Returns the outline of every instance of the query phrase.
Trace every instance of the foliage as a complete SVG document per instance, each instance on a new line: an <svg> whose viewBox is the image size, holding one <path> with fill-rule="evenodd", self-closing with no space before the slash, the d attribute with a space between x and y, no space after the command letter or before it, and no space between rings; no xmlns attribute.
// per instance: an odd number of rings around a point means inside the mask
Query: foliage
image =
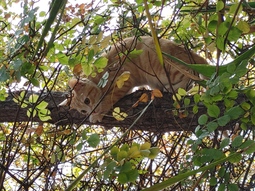
<svg viewBox="0 0 255 191"><path fill-rule="evenodd" d="M215 3L207 1L148 1L144 0L128 1L107 0L76 3L53 0L48 3L49 10L41 9L41 1L23 1L0 1L0 101L5 101L9 92L13 92L15 101L22 108L27 108L28 122L0 123L0 188L7 190L62 190L74 188L81 190L157 190L165 188L171 190L246 190L254 188L254 156L255 148L254 135L255 115L254 64L254 3L243 1L216 1ZM189 115L196 115L201 107L206 107L206 112L196 118L197 128L192 132L184 132L180 123L180 132L168 132L164 134L153 132L132 131L132 126L124 134L121 127L114 127L110 131L98 126L74 125L70 119L67 125L50 124L50 111L43 96L43 92L50 94L54 91L65 91L68 78L73 75L95 75L106 66L108 60L101 56L111 45L126 36L153 35L160 61L163 55L157 43L157 37L170 39L200 54L208 59L212 66L197 66L193 68L207 77L204 91L196 87L190 92L180 89L173 97L174 103L172 108L167 108L179 118L184 118ZM126 112L116 107L112 115L119 120L126 120ZM130 73L123 73L118 80L118 87L122 87L129 77ZM108 79L107 73L101 80L99 86L104 87ZM42 123L33 122L34 117L39 117ZM156 90L151 97L161 97ZM148 98L141 97L140 102L147 102ZM132 54L139 55L141 51L135 50ZM13 11L15 7L19 7L20 12ZM192 108L193 113L188 113L187 108ZM170 59L177 60L169 55Z"/></svg>

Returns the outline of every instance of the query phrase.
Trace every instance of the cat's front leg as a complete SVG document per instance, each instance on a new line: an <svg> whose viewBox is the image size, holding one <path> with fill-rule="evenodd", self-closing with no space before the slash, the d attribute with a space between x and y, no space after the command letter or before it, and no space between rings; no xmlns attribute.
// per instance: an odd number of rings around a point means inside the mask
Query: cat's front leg
<svg viewBox="0 0 255 191"><path fill-rule="evenodd" d="M103 114L99 113L92 113L89 118L89 121L92 123L102 122L102 120L104 116Z"/></svg>
<svg viewBox="0 0 255 191"><path fill-rule="evenodd" d="M111 95L106 95L105 97L98 106L92 114L90 115L89 120L91 123L102 122L104 116L112 109L114 102Z"/></svg>

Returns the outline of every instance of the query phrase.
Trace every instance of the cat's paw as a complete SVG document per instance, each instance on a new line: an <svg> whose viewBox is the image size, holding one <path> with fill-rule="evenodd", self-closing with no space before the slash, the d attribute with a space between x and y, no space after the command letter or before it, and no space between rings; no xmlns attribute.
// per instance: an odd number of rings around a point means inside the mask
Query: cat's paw
<svg viewBox="0 0 255 191"><path fill-rule="evenodd" d="M103 116L102 114L98 113L94 113L90 115L89 120L91 123L102 122Z"/></svg>

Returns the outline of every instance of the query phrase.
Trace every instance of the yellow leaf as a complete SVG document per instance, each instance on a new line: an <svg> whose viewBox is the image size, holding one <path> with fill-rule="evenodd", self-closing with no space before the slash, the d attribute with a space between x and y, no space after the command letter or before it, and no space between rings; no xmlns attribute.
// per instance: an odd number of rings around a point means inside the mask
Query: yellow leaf
<svg viewBox="0 0 255 191"><path fill-rule="evenodd" d="M119 107L115 107L117 108L114 108L114 110L112 114L115 119L119 121L123 121L128 115L124 112L120 112L120 108Z"/></svg>
<svg viewBox="0 0 255 191"><path fill-rule="evenodd" d="M151 143L150 142L146 142L140 146L140 150L145 150L150 149L151 145Z"/></svg>
<svg viewBox="0 0 255 191"><path fill-rule="evenodd" d="M250 26L247 22L243 21L239 21L237 25L238 26L236 27L244 33L249 33L250 29Z"/></svg>
<svg viewBox="0 0 255 191"><path fill-rule="evenodd" d="M91 44L95 44L97 41L97 36L94 35L90 37L89 42Z"/></svg>
<svg viewBox="0 0 255 191"><path fill-rule="evenodd" d="M124 83L124 82L128 80L130 76L130 72L128 71L124 71L118 78L116 82L117 86L119 89L123 87Z"/></svg>

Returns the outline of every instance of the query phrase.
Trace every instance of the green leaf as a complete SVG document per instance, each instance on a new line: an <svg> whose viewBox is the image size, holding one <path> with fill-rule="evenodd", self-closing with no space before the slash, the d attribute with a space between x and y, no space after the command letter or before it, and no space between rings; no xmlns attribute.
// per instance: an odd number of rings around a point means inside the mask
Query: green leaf
<svg viewBox="0 0 255 191"><path fill-rule="evenodd" d="M237 184L228 184L227 188L228 186L228 190L233 191L239 191L239 188Z"/></svg>
<svg viewBox="0 0 255 191"><path fill-rule="evenodd" d="M226 110L228 111L224 114L227 115L233 120L233 119L237 119L242 115L244 114L244 110L239 106L234 106L236 107L233 107L228 110Z"/></svg>
<svg viewBox="0 0 255 191"><path fill-rule="evenodd" d="M140 146L140 150L145 150L150 149L151 145L151 143L150 142L146 142L144 143Z"/></svg>
<svg viewBox="0 0 255 191"><path fill-rule="evenodd" d="M143 157L148 157L150 154L150 150L148 149L144 150L141 150L140 153Z"/></svg>
<svg viewBox="0 0 255 191"><path fill-rule="evenodd" d="M230 122L231 118L227 115L225 115L217 119L217 121L220 127L221 125L222 127L226 125L226 124Z"/></svg>
<svg viewBox="0 0 255 191"><path fill-rule="evenodd" d="M220 112L220 110L218 106L216 105L208 105L207 108L207 112L210 117L218 118L217 117L219 116Z"/></svg>
<svg viewBox="0 0 255 191"><path fill-rule="evenodd" d="M255 144L254 143L248 147L245 151L246 154L251 154L255 152Z"/></svg>
<svg viewBox="0 0 255 191"><path fill-rule="evenodd" d="M244 102L242 103L241 104L241 108L245 110L246 111L250 110L251 106L249 103L245 102Z"/></svg>
<svg viewBox="0 0 255 191"><path fill-rule="evenodd" d="M130 171L126 173L128 180L128 182L135 182L139 175L138 170L137 169L134 169L130 170Z"/></svg>
<svg viewBox="0 0 255 191"><path fill-rule="evenodd" d="M141 49L137 50L135 49L128 54L129 58L134 58L142 54L143 50Z"/></svg>
<svg viewBox="0 0 255 191"><path fill-rule="evenodd" d="M222 176L223 178L226 172L226 168L223 166L219 169L218 174L218 176L222 178Z"/></svg>
<svg viewBox="0 0 255 191"><path fill-rule="evenodd" d="M220 144L220 147L221 149L224 148L229 145L230 141L230 139L228 138L226 138L222 140Z"/></svg>
<svg viewBox="0 0 255 191"><path fill-rule="evenodd" d="M122 145L120 149L120 151L128 151L129 149L129 145L125 143L125 144Z"/></svg>
<svg viewBox="0 0 255 191"><path fill-rule="evenodd" d="M88 53L88 63L91 63L92 59L93 61L94 53L94 49L90 49Z"/></svg>
<svg viewBox="0 0 255 191"><path fill-rule="evenodd" d="M236 148L240 146L243 142L243 136L238 135L237 138L236 136L234 140L233 140L231 145Z"/></svg>
<svg viewBox="0 0 255 191"><path fill-rule="evenodd" d="M44 113L38 112L38 116L41 121L48 121L52 119L50 115L49 116L49 111L48 113L46 116ZM48 111L50 110L46 110Z"/></svg>
<svg viewBox="0 0 255 191"><path fill-rule="evenodd" d="M41 109L37 112L38 114L38 116L41 121L49 121L51 118L50 114L50 110L46 109Z"/></svg>
<svg viewBox="0 0 255 191"><path fill-rule="evenodd" d="M92 75L91 74L93 71L93 66L94 65L90 64L85 63L87 64L82 64L83 72L86 76Z"/></svg>
<svg viewBox="0 0 255 191"><path fill-rule="evenodd" d="M208 26L208 30L212 32L214 32L216 30L217 24L218 22L215 20L213 20L209 22Z"/></svg>
<svg viewBox="0 0 255 191"><path fill-rule="evenodd" d="M227 38L229 41L234 41L234 42L238 40L242 34L242 31L235 27L231 27L231 30L230 30L228 35Z"/></svg>
<svg viewBox="0 0 255 191"><path fill-rule="evenodd" d="M238 163L242 158L242 157L241 153L236 153L236 155L235 155L229 159L229 162L234 163Z"/></svg>
<svg viewBox="0 0 255 191"><path fill-rule="evenodd" d="M30 81L34 86L39 87L40 83L38 80L39 79L34 78L31 78Z"/></svg>
<svg viewBox="0 0 255 191"><path fill-rule="evenodd" d="M217 185L217 179L214 177L212 177L209 181L210 185L213 186Z"/></svg>
<svg viewBox="0 0 255 191"><path fill-rule="evenodd" d="M232 64L229 64L227 67L227 72L231 74L233 74L234 73L236 69L236 65Z"/></svg>
<svg viewBox="0 0 255 191"><path fill-rule="evenodd" d="M218 30L219 35L224 36L227 31L229 30L230 24L228 21L225 21L223 22L219 25Z"/></svg>
<svg viewBox="0 0 255 191"><path fill-rule="evenodd" d="M121 166L120 172L127 172L131 170L132 169L132 165L131 162L127 161L129 162L124 163L123 166Z"/></svg>
<svg viewBox="0 0 255 191"><path fill-rule="evenodd" d="M37 113L38 112L34 109L30 108L27 110L27 116L30 117L35 117Z"/></svg>
<svg viewBox="0 0 255 191"><path fill-rule="evenodd" d="M214 122L209 122L206 126L209 132L212 132L216 130L218 126L218 123Z"/></svg>
<svg viewBox="0 0 255 191"><path fill-rule="evenodd" d="M48 103L44 101L43 101L37 105L36 108L39 109L45 109L48 105Z"/></svg>
<svg viewBox="0 0 255 191"><path fill-rule="evenodd" d="M225 189L226 185L223 183L221 184L220 185L218 189L218 191L225 191Z"/></svg>
<svg viewBox="0 0 255 191"><path fill-rule="evenodd" d="M247 140L238 148L244 150L246 154L250 154L254 152L255 152L255 144L254 140L247 139L249 140Z"/></svg>
<svg viewBox="0 0 255 191"><path fill-rule="evenodd" d="M198 119L198 123L201 125L205 125L206 124L208 120L208 116L205 114L201 115Z"/></svg>
<svg viewBox="0 0 255 191"><path fill-rule="evenodd" d="M227 98L234 99L235 100L238 96L238 92L235 90L233 90L229 92L227 96L229 97Z"/></svg>
<svg viewBox="0 0 255 191"><path fill-rule="evenodd" d="M193 97L194 99L194 103L196 103L197 104L200 100L200 95L199 94L195 94Z"/></svg>
<svg viewBox="0 0 255 191"><path fill-rule="evenodd" d="M106 67L108 62L108 59L104 57L102 57L98 58L94 63L94 66L99 69L102 69Z"/></svg>
<svg viewBox="0 0 255 191"><path fill-rule="evenodd" d="M119 152L119 148L115 146L111 149L110 153L115 160L117 160L117 155Z"/></svg>
<svg viewBox="0 0 255 191"><path fill-rule="evenodd" d="M152 147L148 150L150 150L150 154L149 154L148 158L152 159L156 158L156 157L160 151L161 150L157 147Z"/></svg>
<svg viewBox="0 0 255 191"><path fill-rule="evenodd" d="M2 67L1 69L0 67L0 82L4 82L8 80L10 77L9 73L7 72L6 67Z"/></svg>
<svg viewBox="0 0 255 191"><path fill-rule="evenodd" d="M29 96L29 102L32 103L36 103L39 97L37 94L33 94Z"/></svg>
<svg viewBox="0 0 255 191"><path fill-rule="evenodd" d="M206 157L207 158L206 161L210 161L212 159L217 159L215 160L219 159L224 155L222 151L221 150L210 148L212 149L203 149L202 151L202 155L203 153Z"/></svg>
<svg viewBox="0 0 255 191"><path fill-rule="evenodd" d="M242 4L239 8L239 3L235 3L231 5L229 9L229 13L234 14L240 14L242 10Z"/></svg>
<svg viewBox="0 0 255 191"><path fill-rule="evenodd" d="M188 98L184 98L184 106L186 106L186 107L190 105L190 99Z"/></svg>
<svg viewBox="0 0 255 191"><path fill-rule="evenodd" d="M224 8L224 4L223 1L218 1L216 5L216 10L217 12L223 9Z"/></svg>
<svg viewBox="0 0 255 191"><path fill-rule="evenodd" d="M237 25L237 28L243 32L244 33L248 33L250 30L250 26L247 22L243 21L239 21Z"/></svg>
<svg viewBox="0 0 255 191"><path fill-rule="evenodd" d="M223 37L219 36L218 36L216 40L216 44L217 48L218 48L222 51L226 50L225 49L225 39Z"/></svg>
<svg viewBox="0 0 255 191"><path fill-rule="evenodd" d="M89 140L87 140L90 146L94 148L98 146L96 145L98 145L100 141L99 136L98 134L93 134L87 139Z"/></svg>
<svg viewBox="0 0 255 191"><path fill-rule="evenodd" d="M247 66L249 62L248 63L248 59L245 59L241 61L238 65L236 69L235 75L236 73L237 78L239 78L245 75L247 72L248 71Z"/></svg>
<svg viewBox="0 0 255 191"><path fill-rule="evenodd" d="M127 151L122 150L118 152L117 155L117 161L120 161L127 158L128 154Z"/></svg>
<svg viewBox="0 0 255 191"><path fill-rule="evenodd" d="M196 105L194 105L192 110L194 114L197 114L198 112L198 106Z"/></svg>
<svg viewBox="0 0 255 191"><path fill-rule="evenodd" d="M80 143L76 146L76 148L78 151L82 151L81 150L83 146L83 143L82 142Z"/></svg>
<svg viewBox="0 0 255 191"><path fill-rule="evenodd" d="M45 17L46 16L46 12L45 11L41 11L40 13L39 11L39 16L41 17Z"/></svg>
<svg viewBox="0 0 255 191"><path fill-rule="evenodd" d="M185 91L183 88L179 88L178 90L178 94L181 96L183 96L187 95L186 89Z"/></svg>
<svg viewBox="0 0 255 191"><path fill-rule="evenodd" d="M128 178L126 174L127 173L119 173L118 176L118 182L122 184L124 184L128 182Z"/></svg>

